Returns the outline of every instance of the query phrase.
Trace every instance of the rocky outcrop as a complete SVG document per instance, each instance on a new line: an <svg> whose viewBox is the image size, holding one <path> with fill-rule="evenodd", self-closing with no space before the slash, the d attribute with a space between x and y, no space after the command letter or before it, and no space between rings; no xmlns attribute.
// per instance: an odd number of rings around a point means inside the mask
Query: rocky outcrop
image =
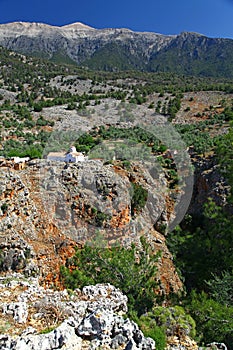
<svg viewBox="0 0 233 350"><path fill-rule="evenodd" d="M138 349L145 350L156 349L156 343L150 338L146 338L135 322L126 317L127 309L127 298L120 290L109 284L100 284L85 287L81 290L77 289L70 294L66 290L58 291L43 288L39 283L39 279L35 277L29 277L25 280L25 276L18 273L12 273L0 278L0 350L53 350L58 349L67 350L112 349L121 350ZM189 328L186 323L180 329L177 322L174 318L174 322L168 322L166 331L167 337L167 343L166 350L205 350L196 344L189 336ZM213 342L204 348L210 350L227 350L225 344ZM174 336L174 328L176 324L177 328ZM165 307L163 312L167 312Z"/></svg>
<svg viewBox="0 0 233 350"><path fill-rule="evenodd" d="M73 255L75 246L80 246L87 242L94 244L122 244L128 247L132 243L140 244L140 236L145 235L150 243L155 247L155 251L161 251L161 258L158 263L158 279L161 283L161 294L176 292L182 288L182 284L176 272L172 261L172 257L167 248L164 235L153 228L155 222L161 218L168 220L169 216L163 191L158 190L164 187L164 178L153 179L150 173L138 164L132 165L131 172L117 166L107 165L95 160L76 164L66 165L58 162L54 163L43 160L29 162L24 170L19 170L0 168L1 181L0 230L5 233L0 236L0 265L2 271L23 271L28 276L39 273L42 283L48 286L55 285L60 287L59 268L67 259ZM135 216L131 209L131 188L132 180L147 189L149 194L146 205Z"/></svg>
<svg viewBox="0 0 233 350"><path fill-rule="evenodd" d="M0 335L0 348L6 350L35 350L39 349L43 350L64 349L70 350L99 349L145 349L143 350L155 349L155 344L153 340L145 337L136 324L123 316L127 311L127 297L122 294L119 290L109 284L84 287L82 291L78 290L74 291L73 295L69 296L67 291L58 292L40 287L36 278L31 278L26 281L21 275L10 275L12 276L0 279L0 303L2 327L5 319L5 328L10 322L11 326L5 334ZM5 301L6 295L8 295L9 300Z"/></svg>
<svg viewBox="0 0 233 350"><path fill-rule="evenodd" d="M28 242L35 237L35 226L31 223L35 220L36 214L36 209L33 203L30 199L28 188L22 181L19 175L13 172L9 172L7 168L2 168L0 175L0 189L1 187L0 202L0 232L2 233L0 236L0 255L1 257L0 262L1 270L6 271L11 270L15 271L26 268L30 260L32 262L34 255L33 248Z"/></svg>
<svg viewBox="0 0 233 350"><path fill-rule="evenodd" d="M227 199L230 194L230 187L227 182L223 175L215 157L212 153L209 156L203 157L196 155L192 155L192 162L195 167L193 196L190 205L189 209L189 213L197 215L203 213L203 204L207 202L210 197L217 205L222 207L227 206Z"/></svg>

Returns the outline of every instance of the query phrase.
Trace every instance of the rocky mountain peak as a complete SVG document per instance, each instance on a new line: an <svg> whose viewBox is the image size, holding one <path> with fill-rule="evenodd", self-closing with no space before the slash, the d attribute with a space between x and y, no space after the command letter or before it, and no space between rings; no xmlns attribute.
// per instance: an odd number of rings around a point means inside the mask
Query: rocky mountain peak
<svg viewBox="0 0 233 350"><path fill-rule="evenodd" d="M190 32L184 31L182 32L181 32L179 36L182 37L189 37L191 36L204 37L204 35L200 33L196 32Z"/></svg>
<svg viewBox="0 0 233 350"><path fill-rule="evenodd" d="M83 23L79 22L74 22L76 23L70 23L72 24L65 25L61 27L62 29L71 30L95 30L95 28L89 26Z"/></svg>

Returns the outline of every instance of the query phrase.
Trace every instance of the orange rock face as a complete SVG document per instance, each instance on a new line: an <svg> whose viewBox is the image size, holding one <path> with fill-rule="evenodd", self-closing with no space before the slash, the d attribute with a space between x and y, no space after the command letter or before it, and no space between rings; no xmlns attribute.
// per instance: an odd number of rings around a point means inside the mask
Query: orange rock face
<svg viewBox="0 0 233 350"><path fill-rule="evenodd" d="M176 272L172 261L172 257L166 246L165 237L160 233L154 230L153 223L149 222L149 212L145 206L138 215L139 219L132 217L129 191L130 181L129 174L126 170L119 167L97 167L94 163L90 163L88 170L81 168L85 165L71 165L66 169L63 164L53 167L43 161L29 163L24 170L6 172L0 169L2 187L1 200L6 209L0 218L1 232L5 233L0 239L0 246L6 256L10 246L17 262L17 256L23 252L23 264L11 264L5 269L14 269L20 272L32 263L38 268L42 285L49 287L62 288L60 277L60 266L65 264L66 260L74 254L76 247L80 248L86 241L95 238L96 232L100 231L110 244L116 242L128 245L138 240L141 235L146 235L151 244L155 246L155 251L161 251L161 257L158 264L158 279L160 283L159 293L166 294L182 290L182 284ZM167 215L171 215L173 205L171 201L158 195L156 198L159 208L158 212L167 211ZM150 185L139 167L136 172L132 175L135 181L139 182L150 190ZM14 240L23 241L17 248L12 248ZM9 244L5 244L7 239ZM148 207L153 204L149 203Z"/></svg>

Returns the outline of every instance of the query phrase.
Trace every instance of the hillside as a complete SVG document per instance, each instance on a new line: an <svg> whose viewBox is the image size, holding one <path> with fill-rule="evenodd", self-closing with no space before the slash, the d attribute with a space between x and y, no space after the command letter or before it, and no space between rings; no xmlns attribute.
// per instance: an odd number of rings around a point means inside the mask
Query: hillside
<svg viewBox="0 0 233 350"><path fill-rule="evenodd" d="M94 70L118 71L127 70L137 70L151 72L171 72L180 74L213 77L219 77L232 78L233 54L233 43L232 39L214 38L209 38L197 33L184 32L178 35L172 35L168 36L160 34L147 32L134 32L128 29L117 28L95 29L79 23L72 24L60 27L39 23L16 22L0 25L0 45L6 48L20 53L48 59L56 62L71 63Z"/></svg>
<svg viewBox="0 0 233 350"><path fill-rule="evenodd" d="M0 348L13 350L22 342L28 342L28 350L39 344L47 350L57 348L65 349L67 331L73 334L70 344L77 341L84 346L125 349L130 346L136 349L174 350L181 346L186 350L200 349L203 344L224 343L232 350L232 242L231 238L232 220L232 155L233 81L229 78L209 78L164 72L157 73L127 71L115 72L94 71L68 64L63 65L39 58L35 58L1 48L0 53L0 124L1 132L0 155L0 270L1 274L0 293L1 305ZM66 153L71 145L87 157L85 162L67 164L46 159L51 152ZM43 25L19 23L9 27L14 35L30 28L32 37L46 30L47 36L60 35L60 28ZM62 29L70 36L84 36L97 31L78 23ZM92 293L103 293L101 310L89 300ZM117 307L108 314L103 309L115 294ZM184 38L190 51L190 36L202 41L202 36L182 33L181 48ZM87 296L85 286L99 283L104 286L94 288ZM123 30L121 35L133 35L129 30ZM48 313L41 300L49 304ZM165 39L172 45L174 36ZM121 311L132 320L125 321ZM124 293L128 298L128 312L125 301ZM132 319L136 322L144 333L144 337ZM64 312L58 314L57 304ZM164 41L160 38L161 53ZM106 283L121 289L122 293ZM147 40L155 36L148 34Z"/></svg>

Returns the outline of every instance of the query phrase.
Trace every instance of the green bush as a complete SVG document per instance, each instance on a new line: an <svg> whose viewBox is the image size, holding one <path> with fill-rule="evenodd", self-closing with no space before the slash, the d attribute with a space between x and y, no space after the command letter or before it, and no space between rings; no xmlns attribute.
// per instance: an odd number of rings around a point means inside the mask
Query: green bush
<svg viewBox="0 0 233 350"><path fill-rule="evenodd" d="M166 345L166 337L169 336L179 336L177 337L188 335L193 338L196 334L196 325L194 319L188 314L186 312L184 308L180 306L168 307L154 306L151 311L142 316L138 319L136 321L143 332L145 336L150 337L155 340L156 344L156 349L161 350L165 349Z"/></svg>
<svg viewBox="0 0 233 350"><path fill-rule="evenodd" d="M43 106L42 103L38 103L34 104L34 111L37 112L41 112L43 110Z"/></svg>
<svg viewBox="0 0 233 350"><path fill-rule="evenodd" d="M218 342L222 342L226 344L229 350L233 350L233 307L220 304L219 302L209 298L207 294L203 292L199 293L192 291L186 307L187 312L189 312L194 319L196 323L197 333L201 341L202 341L206 344L214 341Z"/></svg>
<svg viewBox="0 0 233 350"><path fill-rule="evenodd" d="M46 126L48 124L47 120L45 120L43 116L41 116L37 119L36 124L38 126Z"/></svg>
<svg viewBox="0 0 233 350"><path fill-rule="evenodd" d="M7 153L7 157L29 157L33 159L36 158L41 158L42 156L42 147L38 145L37 147L33 145L31 146L22 147L19 149L10 149Z"/></svg>
<svg viewBox="0 0 233 350"><path fill-rule="evenodd" d="M81 249L77 249L76 253L73 258L67 260L66 266L61 266L61 275L66 287L70 289L81 288L86 285L100 283L109 283L122 290L123 293L127 295L128 299L129 314L135 314L140 315L153 306L155 299L155 289L157 286L156 277L158 254L155 253L145 240L144 238L141 238L142 250L138 251L133 244L129 249L119 246L114 246L110 248L103 248L99 247L98 242L93 242L93 246L86 245Z"/></svg>
<svg viewBox="0 0 233 350"><path fill-rule="evenodd" d="M166 346L166 335L164 327L160 327L156 324L156 320L151 317L146 315L142 315L137 321L138 324L144 335L151 338L155 341L156 345L156 350L164 350Z"/></svg>
<svg viewBox="0 0 233 350"><path fill-rule="evenodd" d="M7 203L3 203L1 206L1 209L4 215L7 211L8 209L8 204Z"/></svg>
<svg viewBox="0 0 233 350"><path fill-rule="evenodd" d="M161 306L157 306L153 308L150 314L156 321L157 325L166 329L166 336L174 336L179 334L188 335L194 337L196 333L196 328L195 322L191 316L185 312L184 308L176 305L176 306L166 308Z"/></svg>
<svg viewBox="0 0 233 350"><path fill-rule="evenodd" d="M229 306L233 306L233 271L223 271L220 276L216 275L213 274L213 278L210 280L206 282L210 296L215 300L224 305Z"/></svg>
<svg viewBox="0 0 233 350"><path fill-rule="evenodd" d="M142 186L136 183L131 183L132 188L131 189L131 215L134 216L136 212L137 213L145 206L147 199L148 195L148 191L142 187Z"/></svg>

